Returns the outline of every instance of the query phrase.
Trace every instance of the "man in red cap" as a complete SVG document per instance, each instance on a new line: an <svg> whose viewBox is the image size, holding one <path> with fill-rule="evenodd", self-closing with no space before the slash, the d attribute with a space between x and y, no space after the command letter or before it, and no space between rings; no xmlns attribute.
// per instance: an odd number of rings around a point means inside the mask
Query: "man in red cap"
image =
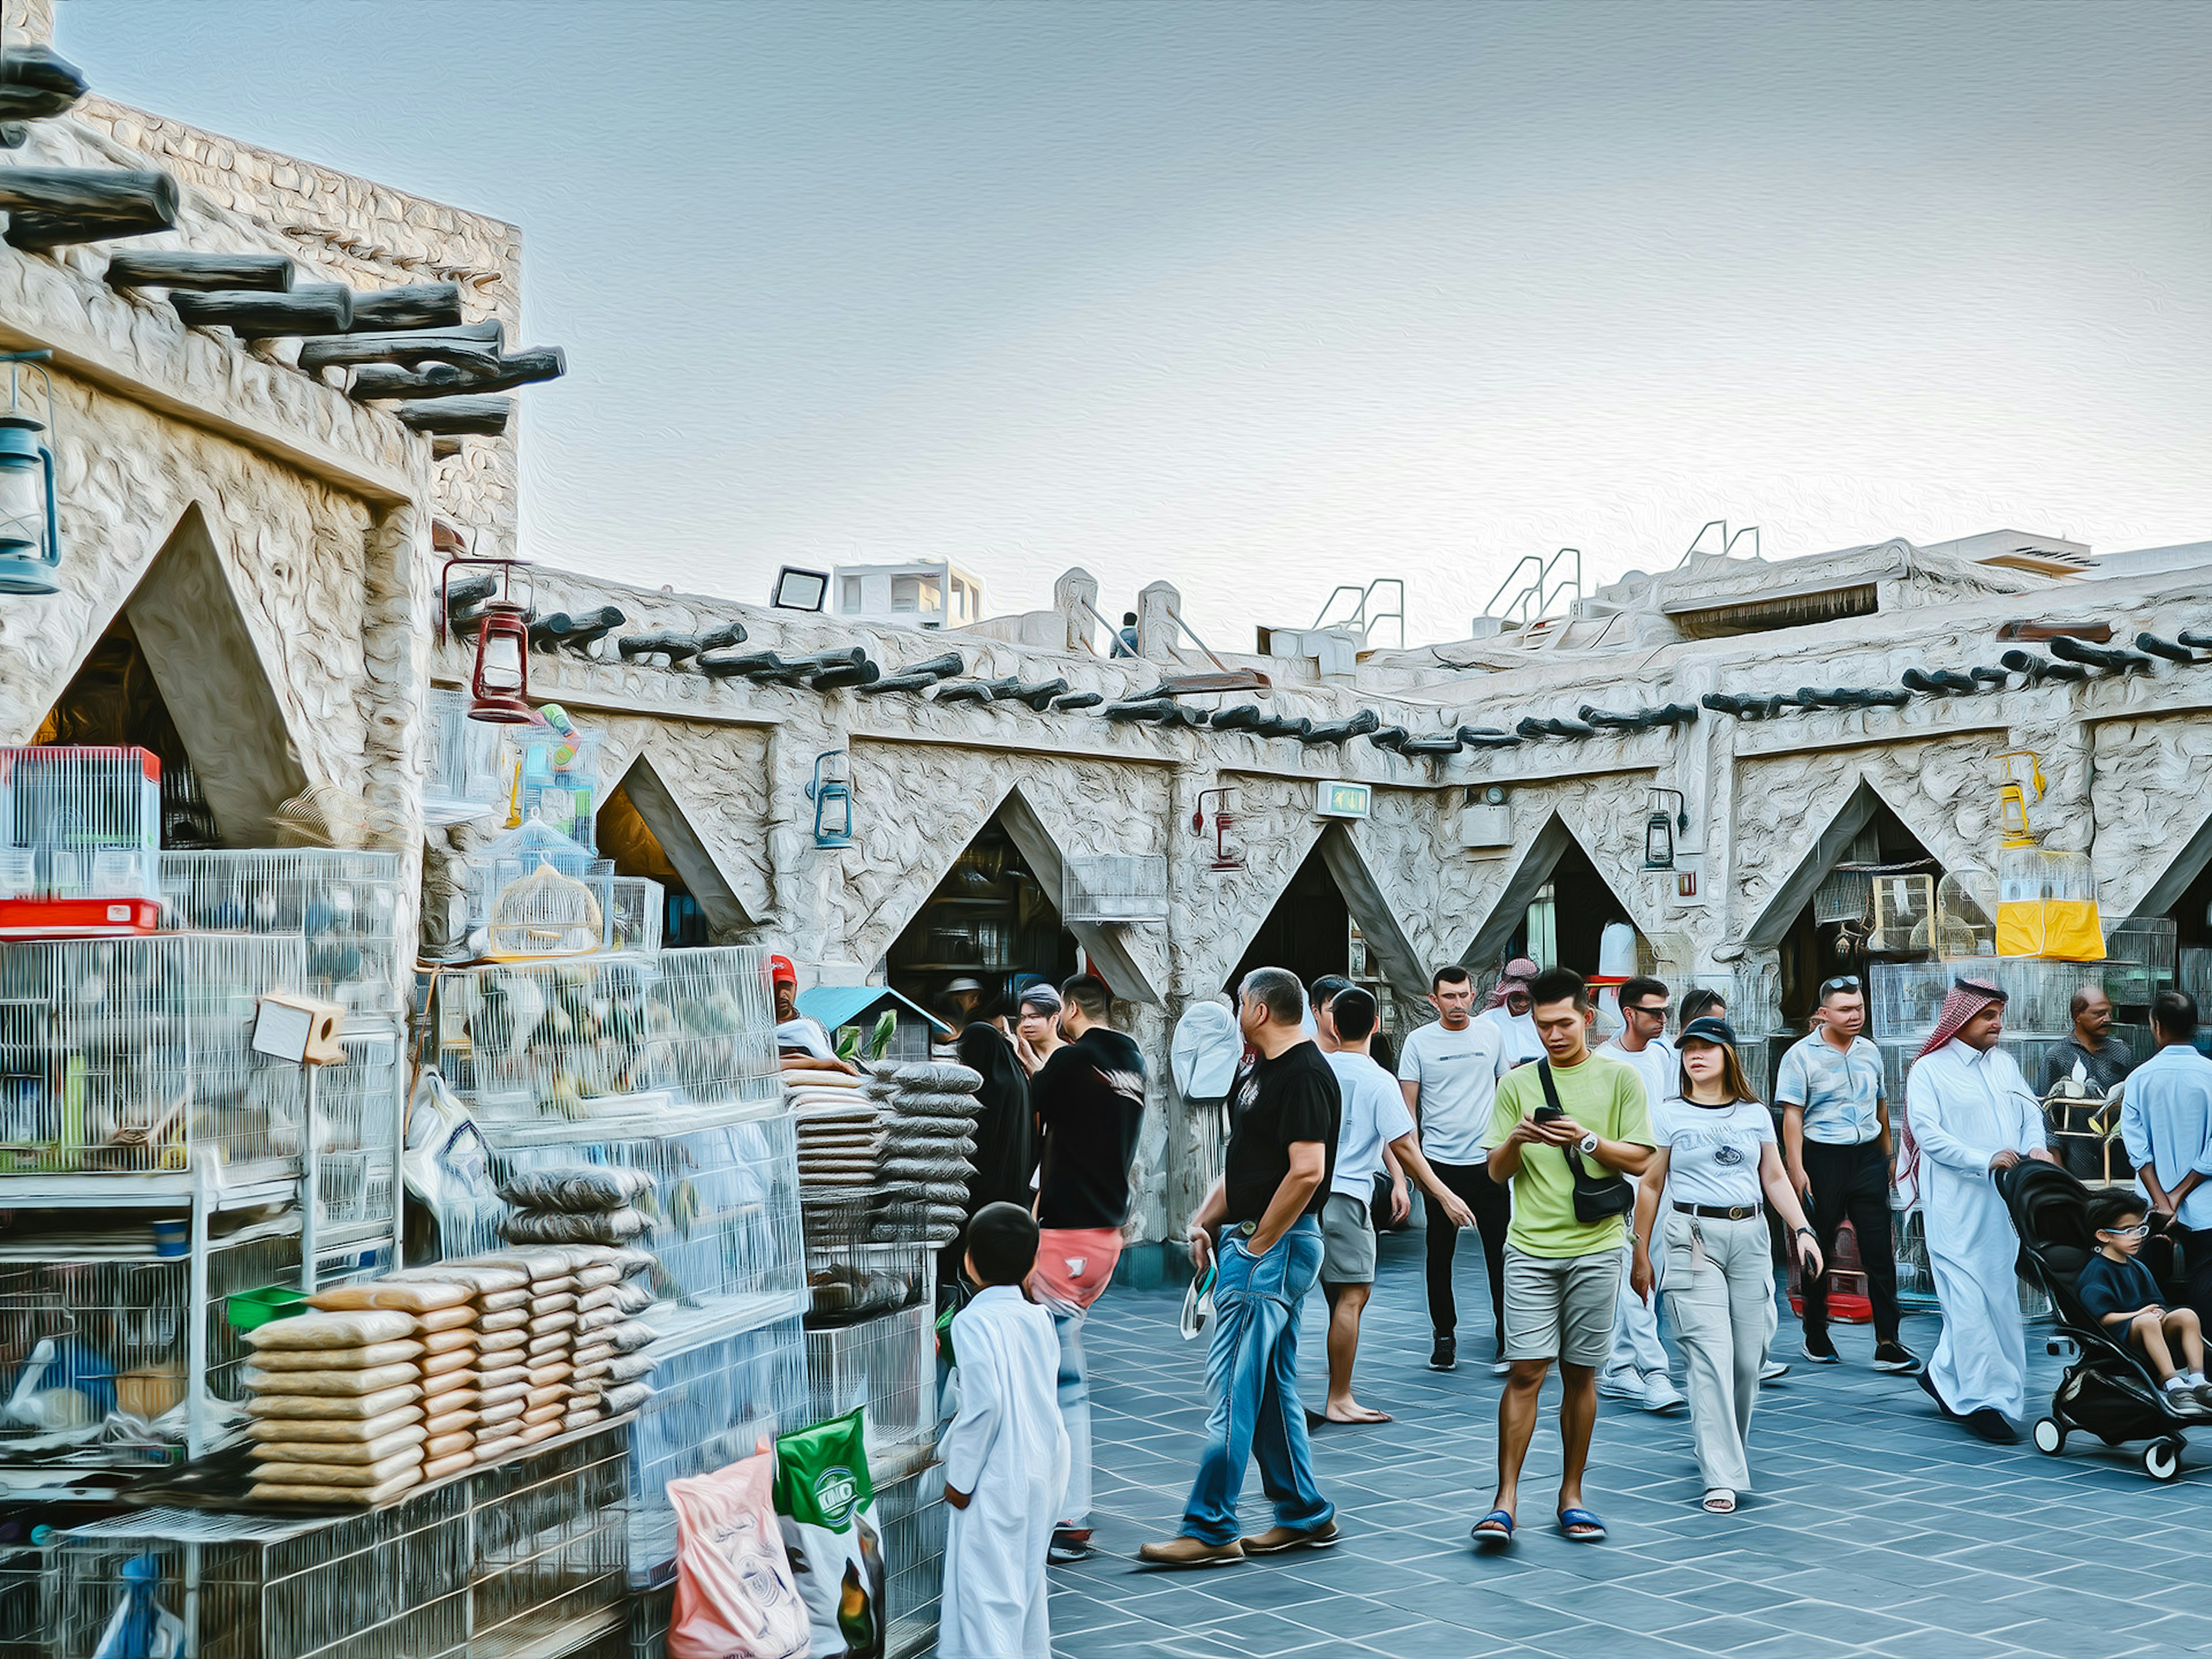
<svg viewBox="0 0 2212 1659"><path fill-rule="evenodd" d="M784 955L771 955L769 959L775 1020L775 1038L782 1067L787 1070L837 1070L857 1075L859 1067L837 1057L827 1030L819 1021L799 1012L796 1002L798 980L794 964Z"/></svg>
<svg viewBox="0 0 2212 1659"><path fill-rule="evenodd" d="M1997 1047L2008 994L1986 981L1957 981L1908 1075L1905 1176L1921 1163L1927 1250L1944 1322L1939 1344L1919 1382L1946 1414L1985 1441L2007 1444L2019 1438L2014 1425L2026 1413L2026 1352L2015 1266L2020 1242L1994 1177L2026 1157L2056 1163L2045 1145L2042 1107L2012 1056Z"/></svg>

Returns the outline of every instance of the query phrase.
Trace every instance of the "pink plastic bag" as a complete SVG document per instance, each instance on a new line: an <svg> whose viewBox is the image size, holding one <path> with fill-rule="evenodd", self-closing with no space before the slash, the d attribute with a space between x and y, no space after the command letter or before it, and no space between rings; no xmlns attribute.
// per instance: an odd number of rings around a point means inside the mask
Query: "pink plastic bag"
<svg viewBox="0 0 2212 1659"><path fill-rule="evenodd" d="M774 1453L764 1450L722 1469L692 1479L670 1480L665 1486L678 1521L678 1581L666 1646L667 1659L803 1659L809 1648L809 1616L794 1585L772 1500Z"/></svg>

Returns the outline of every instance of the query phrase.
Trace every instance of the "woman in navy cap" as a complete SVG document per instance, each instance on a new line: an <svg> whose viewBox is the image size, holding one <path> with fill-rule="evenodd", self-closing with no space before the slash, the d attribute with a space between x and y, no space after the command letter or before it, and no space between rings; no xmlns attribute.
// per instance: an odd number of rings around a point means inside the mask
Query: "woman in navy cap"
<svg viewBox="0 0 2212 1659"><path fill-rule="evenodd" d="M1678 1093L1657 1104L1651 1115L1656 1152L1642 1179L1637 1207L1632 1286L1648 1300L1656 1282L1652 1242L1656 1229L1663 1251L1663 1279L1670 1317L1684 1351L1693 1439L1705 1489L1702 1507L1716 1515L1735 1512L1738 1493L1750 1486L1746 1443L1767 1350L1778 1322L1769 1234L1761 1194L1787 1224L1806 1275L1815 1276L1825 1269L1819 1249L1780 1158L1771 1115L1747 1084L1735 1051L1735 1034L1723 1020L1700 1017L1680 1030Z"/></svg>

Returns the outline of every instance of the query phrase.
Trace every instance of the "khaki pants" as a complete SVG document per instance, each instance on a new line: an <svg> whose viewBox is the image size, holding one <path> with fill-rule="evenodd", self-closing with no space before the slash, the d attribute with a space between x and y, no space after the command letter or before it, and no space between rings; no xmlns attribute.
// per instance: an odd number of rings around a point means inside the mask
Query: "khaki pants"
<svg viewBox="0 0 2212 1659"><path fill-rule="evenodd" d="M1778 1320L1769 1232L1763 1215L1736 1221L1696 1218L1668 1208L1661 1224L1665 1247L1662 1279L1668 1311L1686 1360L1686 1379L1695 1449L1705 1486L1741 1492L1751 1486L1746 1447L1762 1368Z"/></svg>

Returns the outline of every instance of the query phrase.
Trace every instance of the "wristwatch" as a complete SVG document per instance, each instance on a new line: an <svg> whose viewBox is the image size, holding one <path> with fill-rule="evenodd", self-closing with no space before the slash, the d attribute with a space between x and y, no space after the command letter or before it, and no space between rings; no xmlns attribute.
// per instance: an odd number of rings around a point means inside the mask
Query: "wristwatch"
<svg viewBox="0 0 2212 1659"><path fill-rule="evenodd" d="M1593 1133L1586 1133L1577 1145L1577 1150L1584 1156L1594 1155L1599 1144L1599 1138Z"/></svg>

